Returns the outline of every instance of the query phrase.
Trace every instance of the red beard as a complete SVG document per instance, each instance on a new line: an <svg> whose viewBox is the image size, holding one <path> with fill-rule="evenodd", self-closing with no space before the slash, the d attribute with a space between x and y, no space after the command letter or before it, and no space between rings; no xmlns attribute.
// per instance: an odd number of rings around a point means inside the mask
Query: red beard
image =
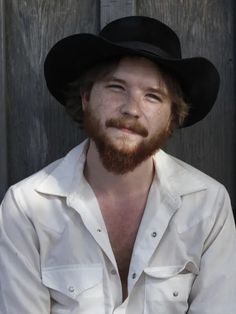
<svg viewBox="0 0 236 314"><path fill-rule="evenodd" d="M135 169L140 164L151 156L164 145L169 136L169 131L165 129L160 133L156 134L147 141L143 141L132 150L118 149L111 141L101 126L100 120L96 116L90 109L86 109L84 113L84 126L90 138L94 141L103 165L107 170L116 174L124 174ZM148 136L148 131L138 122L132 118L123 117L115 119L110 119L106 121L105 126L108 127L127 128L144 137L144 138Z"/></svg>

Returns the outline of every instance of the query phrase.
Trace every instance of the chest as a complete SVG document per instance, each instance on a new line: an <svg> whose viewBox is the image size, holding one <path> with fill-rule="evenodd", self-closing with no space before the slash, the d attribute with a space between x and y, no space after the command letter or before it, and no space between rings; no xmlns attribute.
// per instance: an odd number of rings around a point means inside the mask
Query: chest
<svg viewBox="0 0 236 314"><path fill-rule="evenodd" d="M142 218L145 206L145 201L141 202L139 201L131 202L125 202L121 205L122 204L109 204L106 202L100 202L101 211L102 213L107 230L109 238L121 277L127 277L129 268L130 261L135 241L137 234Z"/></svg>

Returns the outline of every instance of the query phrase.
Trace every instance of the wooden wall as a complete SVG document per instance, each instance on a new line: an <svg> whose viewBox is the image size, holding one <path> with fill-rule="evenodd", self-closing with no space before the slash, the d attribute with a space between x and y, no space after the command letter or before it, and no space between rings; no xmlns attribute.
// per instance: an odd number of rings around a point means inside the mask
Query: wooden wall
<svg viewBox="0 0 236 314"><path fill-rule="evenodd" d="M4 51L5 37L4 22L5 22L4 18L4 14L3 0L0 0L0 199L6 190L7 186L7 144L6 133L7 129L6 124L7 117L6 116L6 111L5 90L5 73L6 75L5 66L5 55Z"/></svg>
<svg viewBox="0 0 236 314"><path fill-rule="evenodd" d="M180 36L183 46L183 56L204 55L212 60L217 66L221 75L221 88L218 99L214 108L209 116L197 125L180 131L173 137L166 149L174 155L190 163L222 182L230 192L234 208L236 203L235 180L236 169L235 162L236 158L235 131L236 126L235 109L235 56L233 43L234 35L234 0L85 0L0 0L0 156L0 198L3 196L8 186L31 174L52 161L62 156L72 147L81 141L86 136L64 113L63 109L48 93L43 77L43 61L48 50L59 38L78 32L98 32L101 26L118 17L137 14L155 17L170 25Z"/></svg>

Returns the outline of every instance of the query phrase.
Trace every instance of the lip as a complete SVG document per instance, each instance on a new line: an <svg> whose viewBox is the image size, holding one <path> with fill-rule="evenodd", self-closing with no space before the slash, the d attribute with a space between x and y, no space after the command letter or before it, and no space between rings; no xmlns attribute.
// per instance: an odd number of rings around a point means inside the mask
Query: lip
<svg viewBox="0 0 236 314"><path fill-rule="evenodd" d="M132 130L133 129L126 128L120 128L118 129L126 133L136 134L137 133Z"/></svg>
<svg viewBox="0 0 236 314"><path fill-rule="evenodd" d="M127 124L120 123L120 124L111 123L106 125L108 126L106 127L111 128L117 130L123 133L137 135L144 137L147 137L148 133L146 129L140 126L135 126Z"/></svg>
<svg viewBox="0 0 236 314"><path fill-rule="evenodd" d="M136 135L140 135L132 129L127 127L112 127L115 129L125 134Z"/></svg>
<svg viewBox="0 0 236 314"><path fill-rule="evenodd" d="M139 125L134 125L127 123L128 124L118 123L107 123L106 127L111 128L112 128L126 134L134 135L138 135L144 137L146 137L148 134L147 130L143 127Z"/></svg>

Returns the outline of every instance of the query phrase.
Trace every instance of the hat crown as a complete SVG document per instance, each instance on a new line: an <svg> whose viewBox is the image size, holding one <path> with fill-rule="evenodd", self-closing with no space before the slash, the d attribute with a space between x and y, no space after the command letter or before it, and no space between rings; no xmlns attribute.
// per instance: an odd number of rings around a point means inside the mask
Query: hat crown
<svg viewBox="0 0 236 314"><path fill-rule="evenodd" d="M110 23L103 28L98 36L93 34L75 34L62 39L52 47L47 56L44 65L44 70L46 82L49 90L54 97L62 104L67 106L68 85L76 79L89 68L100 62L112 58L123 57L129 55L135 55L149 59L154 62L162 65L179 80L184 94L191 105L188 118L182 127L192 125L205 117L214 104L218 93L220 80L218 71L210 61L204 58L199 57L182 59L179 39L175 32L171 30L168 26L157 20L149 17L137 16L132 16L119 19Z"/></svg>
<svg viewBox="0 0 236 314"><path fill-rule="evenodd" d="M99 35L107 40L118 43L124 43L139 42L144 44L151 45L155 48L162 51L171 58L181 58L181 48L179 39L175 32L163 23L155 19L149 17L139 16L131 16L118 19L106 25L101 31Z"/></svg>

